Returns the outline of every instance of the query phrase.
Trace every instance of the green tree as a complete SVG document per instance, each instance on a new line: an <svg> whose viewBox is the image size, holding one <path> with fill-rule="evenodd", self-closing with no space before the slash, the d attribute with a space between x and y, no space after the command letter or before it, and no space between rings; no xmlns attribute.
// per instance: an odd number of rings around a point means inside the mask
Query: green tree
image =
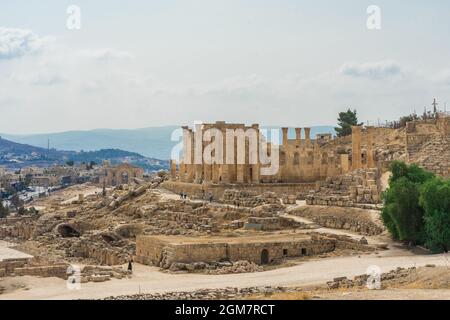
<svg viewBox="0 0 450 320"><path fill-rule="evenodd" d="M8 208L7 207L3 205L3 199L0 198L0 218L4 218L8 216L9 212Z"/></svg>
<svg viewBox="0 0 450 320"><path fill-rule="evenodd" d="M441 252L448 252L450 249L450 180L443 180L439 178L435 178L426 182L421 189L420 203L424 210L424 219L426 238L426 245L431 251L436 253Z"/></svg>
<svg viewBox="0 0 450 320"><path fill-rule="evenodd" d="M385 203L382 213L382 219L387 228L391 233L394 239L420 244L424 243L425 235L424 225L423 221L424 211L419 202L421 188L423 183L433 178L433 174L426 171L415 165L409 166L400 162L393 162L391 165L392 174L389 183L389 187L386 191L383 196Z"/></svg>
<svg viewBox="0 0 450 320"><path fill-rule="evenodd" d="M338 127L334 127L338 137L341 137L345 136L350 135L352 131L351 127L353 126L362 125L362 123L358 124L357 114L356 110L351 111L349 108L346 112L341 112L339 113L338 122Z"/></svg>

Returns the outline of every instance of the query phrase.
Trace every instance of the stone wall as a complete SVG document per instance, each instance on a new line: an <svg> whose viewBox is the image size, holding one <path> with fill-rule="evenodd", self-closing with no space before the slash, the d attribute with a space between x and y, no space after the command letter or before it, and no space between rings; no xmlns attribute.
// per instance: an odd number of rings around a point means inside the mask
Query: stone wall
<svg viewBox="0 0 450 320"><path fill-rule="evenodd" d="M176 181L166 181L161 186L177 194L183 192L187 193L190 197L200 198L211 193L213 196L214 200L222 199L226 190L230 189L237 190L243 190L256 193L257 194L262 194L266 192L273 192L280 197L285 194L293 194L297 195L302 194L306 195L310 190L314 190L315 186L315 183L271 183L249 184L202 184L188 183Z"/></svg>
<svg viewBox="0 0 450 320"><path fill-rule="evenodd" d="M377 235L382 233L385 229L382 223L378 220L374 221L372 215L375 212L357 208L347 208L323 206L304 206L291 211L290 214L291 214L309 219L313 221L321 226L336 229L343 229L353 231L365 235Z"/></svg>
<svg viewBox="0 0 450 320"><path fill-rule="evenodd" d="M29 265L29 259L16 259L10 260L0 261L0 277L13 276L24 276L29 275L29 276L52 277L58 277L63 279L67 279L67 269L68 265L66 264L49 265L39 266Z"/></svg>
<svg viewBox="0 0 450 320"><path fill-rule="evenodd" d="M316 183L316 190L310 192L310 193L306 198L306 204L311 205L335 206L344 207L350 207L355 206L358 204L379 204L381 201L381 187L379 181L379 172L375 169L368 170L360 169L345 175L334 177L329 177L324 181Z"/></svg>
<svg viewBox="0 0 450 320"><path fill-rule="evenodd" d="M265 192L260 195L253 191L241 190L237 190L227 189L224 193L223 197L221 201L224 203L232 205L237 205L245 207L255 207L266 204L280 204L280 200L276 193L272 192Z"/></svg>
<svg viewBox="0 0 450 320"><path fill-rule="evenodd" d="M431 119L424 121L407 122L406 133L406 148L405 146L408 162L417 164L427 170L443 177L450 177L450 118L449 116L436 119Z"/></svg>
<svg viewBox="0 0 450 320"><path fill-rule="evenodd" d="M333 251L336 249L348 249L368 251L371 248L348 237L332 235L326 236L319 234L312 234L312 236L280 236L266 237L266 239L243 238L227 241L211 238L207 238L203 241L196 240L189 242L188 238L183 241L157 237L153 236L138 236L136 244L136 252L135 261L145 264L151 264L165 268L170 268L173 263L194 263L198 262L211 263L217 261L239 261L243 260L252 262L258 264L265 264L278 261L288 257L311 256Z"/></svg>
<svg viewBox="0 0 450 320"><path fill-rule="evenodd" d="M306 229L308 228L306 224L299 222L289 218L276 216L274 217L249 217L247 222L244 226L245 229L253 229L267 231L275 230L294 229Z"/></svg>

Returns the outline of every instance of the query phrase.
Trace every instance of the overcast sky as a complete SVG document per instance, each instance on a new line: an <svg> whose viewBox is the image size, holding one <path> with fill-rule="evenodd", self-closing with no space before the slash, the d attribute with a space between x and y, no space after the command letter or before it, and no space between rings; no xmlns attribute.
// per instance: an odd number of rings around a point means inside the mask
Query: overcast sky
<svg viewBox="0 0 450 320"><path fill-rule="evenodd" d="M392 120L415 109L420 112L436 97L443 107L445 102L450 103L450 1L446 0L372 0L317 0L313 1L273 0L184 0L124 1L0 0L0 133L32 133L101 128L134 128L165 125L192 124L193 120L238 122L296 126L335 125L337 113L349 107L356 108L362 121ZM381 30L369 30L366 25L368 5L378 5L381 9ZM81 30L67 29L67 6L77 4L81 10Z"/></svg>

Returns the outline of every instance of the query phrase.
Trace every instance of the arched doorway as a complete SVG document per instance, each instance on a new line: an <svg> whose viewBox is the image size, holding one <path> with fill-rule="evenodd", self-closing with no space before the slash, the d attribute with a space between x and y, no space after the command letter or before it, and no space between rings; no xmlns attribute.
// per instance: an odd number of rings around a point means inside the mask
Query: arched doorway
<svg viewBox="0 0 450 320"><path fill-rule="evenodd" d="M129 178L129 173L127 171L123 171L121 175L122 183L124 184L128 184Z"/></svg>
<svg viewBox="0 0 450 320"><path fill-rule="evenodd" d="M269 262L269 253L267 249L263 249L261 253L261 264L268 264Z"/></svg>

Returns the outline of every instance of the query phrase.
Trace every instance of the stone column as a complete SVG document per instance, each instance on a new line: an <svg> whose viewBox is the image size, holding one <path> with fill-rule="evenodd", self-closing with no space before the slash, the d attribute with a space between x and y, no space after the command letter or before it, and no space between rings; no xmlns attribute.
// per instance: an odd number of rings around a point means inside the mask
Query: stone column
<svg viewBox="0 0 450 320"><path fill-rule="evenodd" d="M306 147L308 147L308 149L311 145L311 141L310 136L311 128L304 128L305 132L305 137Z"/></svg>
<svg viewBox="0 0 450 320"><path fill-rule="evenodd" d="M171 180L176 180L176 164L175 160L170 160L170 172Z"/></svg>
<svg viewBox="0 0 450 320"><path fill-rule="evenodd" d="M368 168L372 168L375 167L375 163L373 145L373 136L374 128L372 127L367 127L366 135L367 149L367 166Z"/></svg>
<svg viewBox="0 0 450 320"><path fill-rule="evenodd" d="M216 184L219 183L219 179L220 171L219 173L220 165L215 163L212 166L212 182Z"/></svg>
<svg viewBox="0 0 450 320"><path fill-rule="evenodd" d="M313 146L313 174L316 179L319 179L321 175L320 173L321 165L321 156L320 147L316 140Z"/></svg>
<svg viewBox="0 0 450 320"><path fill-rule="evenodd" d="M238 164L237 167L237 182L240 183L244 183L244 175L245 165L241 164Z"/></svg>
<svg viewBox="0 0 450 320"><path fill-rule="evenodd" d="M300 146L301 144L301 132L302 128L295 128L296 136L296 144Z"/></svg>
<svg viewBox="0 0 450 320"><path fill-rule="evenodd" d="M203 171L203 132L202 125L200 124L196 124L195 128L194 143L195 147L194 152L195 174L195 183L200 184L202 181L204 176Z"/></svg>
<svg viewBox="0 0 450 320"><path fill-rule="evenodd" d="M194 154L194 137L192 129L188 129L188 133L187 138L188 139L187 148L190 148L190 151L188 155L189 159L189 163L186 164L186 170L187 174L186 175L186 182L190 183L194 182L195 175Z"/></svg>
<svg viewBox="0 0 450 320"><path fill-rule="evenodd" d="M185 171L186 173L186 164L185 166L184 161L181 161L179 167L179 179L181 182L185 182L186 178Z"/></svg>
<svg viewBox="0 0 450 320"><path fill-rule="evenodd" d="M252 171L252 175L250 178L252 183L259 183L260 181L260 175L259 154L259 150L260 146L259 144L261 136L260 138L259 124L252 124L252 129L256 131L257 142L256 145L256 150L252 150L252 153L256 159L256 163L252 163L251 165Z"/></svg>
<svg viewBox="0 0 450 320"><path fill-rule="evenodd" d="M361 127L359 126L352 126L352 170L359 169L360 169L362 165L361 162Z"/></svg>
<svg viewBox="0 0 450 320"><path fill-rule="evenodd" d="M227 141L226 136L226 128L224 128L222 129L223 141L223 163L221 166L221 170L222 182L224 183L228 183L230 182L230 178L229 165L226 160L227 156L227 150L226 145Z"/></svg>
<svg viewBox="0 0 450 320"><path fill-rule="evenodd" d="M340 157L341 170L341 174L345 174L348 173L349 169L349 159L348 154L341 154Z"/></svg>
<svg viewBox="0 0 450 320"><path fill-rule="evenodd" d="M282 133L283 143L282 141L283 146L287 145L288 139L288 128L284 127L282 129Z"/></svg>

